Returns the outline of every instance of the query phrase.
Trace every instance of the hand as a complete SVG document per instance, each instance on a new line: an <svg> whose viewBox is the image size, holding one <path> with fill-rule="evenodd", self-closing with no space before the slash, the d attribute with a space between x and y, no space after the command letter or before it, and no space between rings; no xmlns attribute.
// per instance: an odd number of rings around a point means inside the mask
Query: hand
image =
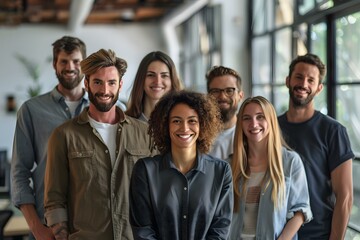
<svg viewBox="0 0 360 240"><path fill-rule="evenodd" d="M52 232L51 228L49 228L43 225L44 224L40 224L35 227L32 232L36 240L47 240L51 239L54 240L55 238L54 234Z"/></svg>
<svg viewBox="0 0 360 240"><path fill-rule="evenodd" d="M51 226L51 229L54 235L56 240L67 240L68 238L68 231L67 222L62 222L55 224Z"/></svg>

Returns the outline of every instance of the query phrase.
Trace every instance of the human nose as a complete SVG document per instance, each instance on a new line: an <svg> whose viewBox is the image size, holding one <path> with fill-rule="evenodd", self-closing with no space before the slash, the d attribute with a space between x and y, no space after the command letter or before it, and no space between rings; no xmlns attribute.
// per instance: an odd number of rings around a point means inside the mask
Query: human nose
<svg viewBox="0 0 360 240"><path fill-rule="evenodd" d="M157 84L161 83L162 79L161 80L161 75L156 75L154 79L154 82Z"/></svg>
<svg viewBox="0 0 360 240"><path fill-rule="evenodd" d="M68 61L66 65L66 69L69 70L75 69L75 65L72 61Z"/></svg>
<svg viewBox="0 0 360 240"><path fill-rule="evenodd" d="M186 131L188 130L188 126L187 122L182 122L180 126L180 129L185 132Z"/></svg>

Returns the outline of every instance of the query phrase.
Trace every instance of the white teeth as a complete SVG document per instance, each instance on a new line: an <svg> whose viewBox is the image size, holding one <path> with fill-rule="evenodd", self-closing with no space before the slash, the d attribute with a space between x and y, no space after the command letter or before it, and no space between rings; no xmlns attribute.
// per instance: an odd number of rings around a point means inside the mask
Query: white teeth
<svg viewBox="0 0 360 240"><path fill-rule="evenodd" d="M255 129L257 130L250 130L250 132L256 134L256 133L260 133L262 131L259 129Z"/></svg>
<svg viewBox="0 0 360 240"><path fill-rule="evenodd" d="M192 135L188 134L186 135L177 135L181 138L184 138L185 139L190 137Z"/></svg>

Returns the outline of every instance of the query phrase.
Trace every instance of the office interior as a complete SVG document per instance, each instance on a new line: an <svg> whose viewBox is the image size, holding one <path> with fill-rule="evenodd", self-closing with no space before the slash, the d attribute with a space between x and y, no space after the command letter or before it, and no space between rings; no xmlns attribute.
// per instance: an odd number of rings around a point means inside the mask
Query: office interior
<svg viewBox="0 0 360 240"><path fill-rule="evenodd" d="M52 89L57 82L51 62L52 50L51 43L65 35L73 35L85 41L88 55L102 48L111 49L128 62L128 69L124 76L124 86L119 98L126 103L138 65L145 54L155 50L164 51L172 57L186 88L206 92L205 72L213 65L223 65L237 70L242 78L245 97L260 95L270 99L279 115L287 109L288 101L288 91L285 84L289 64L294 57L309 52L317 54L327 64L327 73L324 90L315 100L316 109L338 120L347 128L353 150L356 156L353 162L354 201L346 239L360 239L360 233L360 127L360 97L358 93L360 88L360 2L356 0L186 0L173 2L179 3L173 9L159 19L151 21L132 21L96 24L86 23L86 13L78 12L82 17L74 22L56 23L36 23L0 24L0 71L1 75L0 102L0 149L7 153L6 158L11 163L12 142L15 126L17 108L29 98L29 89L39 82L41 94ZM19 60L19 55L29 60L38 70L39 75L36 83L29 75L23 64Z"/></svg>

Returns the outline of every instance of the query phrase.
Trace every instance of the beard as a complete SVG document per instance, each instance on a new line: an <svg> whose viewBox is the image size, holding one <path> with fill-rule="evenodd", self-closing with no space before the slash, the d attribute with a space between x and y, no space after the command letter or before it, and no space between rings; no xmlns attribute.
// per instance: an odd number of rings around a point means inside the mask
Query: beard
<svg viewBox="0 0 360 240"><path fill-rule="evenodd" d="M56 75L60 84L66 89L71 90L77 87L81 82L83 78L83 74L79 74L81 73L77 70L75 70L69 71L65 70L60 73L56 72ZM72 80L68 81L64 75L69 72L72 73L72 72L76 74L76 77Z"/></svg>
<svg viewBox="0 0 360 240"><path fill-rule="evenodd" d="M227 100L228 104L229 102L230 108L226 109L220 108L221 118L221 120L225 123L229 121L236 113L237 112L237 108L238 107L234 106L234 101L231 99L230 98L228 102Z"/></svg>
<svg viewBox="0 0 360 240"><path fill-rule="evenodd" d="M289 92L290 98L293 103L294 106L297 107L304 107L307 105L314 99L315 95L316 94L313 94L311 89L308 90L303 88L299 86L296 86L291 89L292 88L289 88ZM297 98L295 92L295 91L299 89L307 91L308 95L305 99Z"/></svg>
<svg viewBox="0 0 360 240"><path fill-rule="evenodd" d="M119 93L119 89L115 95L111 94L103 94L97 93L93 94L89 86L88 88L88 96L91 103L95 106L98 111L103 112L108 112L116 103L118 99ZM98 102L97 97L101 97L103 96L112 98L112 101L109 103L102 103Z"/></svg>

